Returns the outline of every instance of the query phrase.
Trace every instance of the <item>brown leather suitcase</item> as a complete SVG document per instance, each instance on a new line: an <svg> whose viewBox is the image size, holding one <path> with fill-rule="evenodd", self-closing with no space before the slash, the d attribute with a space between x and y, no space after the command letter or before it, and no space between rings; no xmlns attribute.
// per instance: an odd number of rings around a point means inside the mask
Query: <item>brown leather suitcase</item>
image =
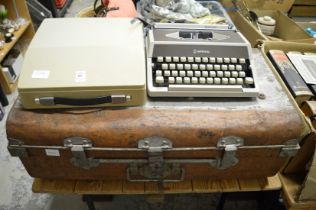
<svg viewBox="0 0 316 210"><path fill-rule="evenodd" d="M258 83L261 94L259 98L253 99L234 99L230 98L222 99L151 99L142 107L118 108L112 109L108 108L91 110L41 110L35 111L23 110L17 101L8 117L7 122L8 149L12 155L20 158L29 174L34 177L72 179L126 179L130 181L180 181L184 179L203 177L218 179L267 177L277 173L289 156L295 155L299 148L299 140L310 131L297 107L284 88L278 82L258 51L254 49L254 58L257 68Z"/></svg>

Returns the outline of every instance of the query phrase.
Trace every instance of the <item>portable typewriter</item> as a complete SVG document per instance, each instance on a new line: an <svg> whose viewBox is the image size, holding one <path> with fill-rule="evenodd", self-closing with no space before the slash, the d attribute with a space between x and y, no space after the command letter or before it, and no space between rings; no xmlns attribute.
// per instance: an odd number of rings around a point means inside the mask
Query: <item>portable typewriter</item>
<svg viewBox="0 0 316 210"><path fill-rule="evenodd" d="M221 13L221 15L227 19L226 24L214 25L193 24L181 23L155 23L149 31L147 37L147 86L149 96L158 97L254 97L258 96L258 89L256 83L256 78L251 59L251 47L249 43L245 38L235 27L227 14L221 5L217 2L212 2L217 9L217 13Z"/></svg>

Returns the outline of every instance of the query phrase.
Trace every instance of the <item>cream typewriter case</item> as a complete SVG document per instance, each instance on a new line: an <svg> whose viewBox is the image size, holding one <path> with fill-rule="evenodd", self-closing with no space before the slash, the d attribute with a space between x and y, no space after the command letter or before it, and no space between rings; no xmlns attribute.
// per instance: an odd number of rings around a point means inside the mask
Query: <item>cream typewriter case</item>
<svg viewBox="0 0 316 210"><path fill-rule="evenodd" d="M82 18L67 18L65 19L47 19L42 23L30 45L26 53L24 62L18 85L19 96L23 107L28 109L47 108L94 107L103 106L134 106L143 104L146 96L145 83L146 72L144 47L143 30L142 24L138 22L131 24L131 19L125 18L102 19Z"/></svg>

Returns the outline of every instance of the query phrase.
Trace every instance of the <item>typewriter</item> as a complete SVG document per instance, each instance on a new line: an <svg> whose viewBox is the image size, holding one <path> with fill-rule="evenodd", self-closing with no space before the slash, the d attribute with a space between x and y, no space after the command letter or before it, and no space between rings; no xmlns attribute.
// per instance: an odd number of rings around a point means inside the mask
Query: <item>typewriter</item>
<svg viewBox="0 0 316 210"><path fill-rule="evenodd" d="M146 45L147 49L147 91L149 96L156 97L255 97L259 95L256 83L256 78L252 63L251 52L251 45L239 31L235 27L227 14L219 3L215 2L227 20L227 24L217 25L188 24L170 23L155 23L148 32Z"/></svg>

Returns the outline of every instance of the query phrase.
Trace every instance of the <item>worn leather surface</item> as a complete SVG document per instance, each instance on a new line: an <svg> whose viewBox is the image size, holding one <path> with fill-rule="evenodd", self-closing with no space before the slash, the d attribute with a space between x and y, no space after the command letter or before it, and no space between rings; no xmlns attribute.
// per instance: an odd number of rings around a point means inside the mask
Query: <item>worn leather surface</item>
<svg viewBox="0 0 316 210"><path fill-rule="evenodd" d="M288 140L298 138L300 134L301 121L299 117L293 113L281 111L277 112L243 111L228 111L186 110L158 110L154 109L148 110L137 109L117 110L105 110L87 114L80 114L40 113L36 113L15 108L11 113L7 125L8 136L21 140L26 144L33 145L62 146L64 138L74 136L85 137L93 141L95 147L119 147L136 148L138 140L152 136L158 136L170 139L173 143L173 147L205 147L216 146L218 139L221 137L234 135L244 138L245 145L269 145L282 144ZM33 176L38 177L52 178L101 179L105 178L109 179L124 178L126 173L126 164L104 164L92 170L79 169L70 164L71 152L67 151L61 151L61 157L46 157L44 149L29 149L29 157L22 160L29 173ZM240 161L235 167L225 170L215 169L205 164L185 164L187 178L203 176L210 176L214 178L253 177L269 176L276 173L286 159L279 157L279 149L238 150L237 156ZM220 157L221 152L208 150L210 151L182 152L165 152L165 158L209 158ZM112 152L90 151L86 153L89 157L106 158L143 158L147 155L142 152Z"/></svg>

